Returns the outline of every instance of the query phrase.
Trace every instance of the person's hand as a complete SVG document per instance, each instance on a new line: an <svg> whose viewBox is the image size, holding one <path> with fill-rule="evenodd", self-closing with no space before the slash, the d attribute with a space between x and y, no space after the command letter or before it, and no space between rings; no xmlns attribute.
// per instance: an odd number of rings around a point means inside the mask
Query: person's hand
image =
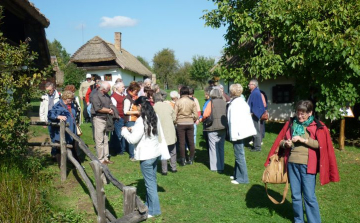
<svg viewBox="0 0 360 223"><path fill-rule="evenodd" d="M201 122L198 120L200 119L196 120L195 124L197 125Z"/></svg>
<svg viewBox="0 0 360 223"><path fill-rule="evenodd" d="M295 136L292 138L292 142L299 142L297 141L304 143L305 141L305 139L299 136Z"/></svg>
<svg viewBox="0 0 360 223"><path fill-rule="evenodd" d="M87 102L87 106L89 106L89 104L91 103Z"/></svg>
<svg viewBox="0 0 360 223"><path fill-rule="evenodd" d="M288 139L290 140L286 140L285 139L284 144L286 148L290 148L292 145L292 140Z"/></svg>
<svg viewBox="0 0 360 223"><path fill-rule="evenodd" d="M67 120L66 116L62 116L60 115L56 118L59 119L61 121L66 121Z"/></svg>
<svg viewBox="0 0 360 223"><path fill-rule="evenodd" d="M110 109L109 114L113 115L112 114L114 113L112 109Z"/></svg>

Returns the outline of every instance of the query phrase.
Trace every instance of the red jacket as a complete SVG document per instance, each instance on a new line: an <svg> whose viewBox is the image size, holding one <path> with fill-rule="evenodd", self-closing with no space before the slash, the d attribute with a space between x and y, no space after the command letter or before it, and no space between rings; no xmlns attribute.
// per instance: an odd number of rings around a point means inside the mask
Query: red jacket
<svg viewBox="0 0 360 223"><path fill-rule="evenodd" d="M315 149L309 148L308 160L307 167L307 173L311 174L315 174L320 171L320 182L322 186L330 182L337 182L340 180L334 150L329 131L325 125L321 121L314 120L307 128L311 138L318 140L319 145L319 149ZM269 153L266 161L264 165L267 166L269 163L269 158L274 154L280 143L284 139L291 139L291 128L293 119L290 119L290 121L287 121L285 125L280 132L273 145ZM287 166L288 157L290 153L290 149L285 149L285 166Z"/></svg>

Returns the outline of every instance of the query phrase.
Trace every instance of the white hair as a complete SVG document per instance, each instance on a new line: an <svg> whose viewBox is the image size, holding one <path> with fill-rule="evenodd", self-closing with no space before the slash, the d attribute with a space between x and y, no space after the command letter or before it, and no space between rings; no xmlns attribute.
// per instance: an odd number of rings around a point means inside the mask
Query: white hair
<svg viewBox="0 0 360 223"><path fill-rule="evenodd" d="M106 90L110 89L110 84L106 81L100 81L99 86L100 84L100 88L98 89L102 90Z"/></svg>
<svg viewBox="0 0 360 223"><path fill-rule="evenodd" d="M173 98L178 98L179 96L178 92L176 91L171 91L170 93L170 97Z"/></svg>
<svg viewBox="0 0 360 223"><path fill-rule="evenodd" d="M147 83L148 82L152 83L151 79L150 78L146 78L143 83Z"/></svg>

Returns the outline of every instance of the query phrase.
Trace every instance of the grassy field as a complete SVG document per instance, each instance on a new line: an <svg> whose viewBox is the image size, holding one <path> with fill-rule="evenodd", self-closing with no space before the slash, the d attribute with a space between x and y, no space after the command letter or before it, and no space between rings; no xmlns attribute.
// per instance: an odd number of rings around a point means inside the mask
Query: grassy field
<svg viewBox="0 0 360 223"><path fill-rule="evenodd" d="M290 189L284 204L275 206L267 197L261 178L264 168L263 164L271 146L283 124L268 123L262 151L257 153L251 153L248 146L245 152L250 184L242 185L232 185L229 178L233 174L234 158L232 145L227 141L225 145L225 169L223 174L214 173L209 170L208 156L202 136L202 126L198 125L195 162L192 166L178 167L178 173L169 172L167 176L161 176L161 168L159 164L157 180L162 215L147 221L150 222L286 222L292 222L293 217ZM359 187L360 171L360 147L346 147L344 151L335 150L338 163L341 181L322 186L317 182L316 193L319 203L322 222L360 222L360 214L358 210L360 193ZM47 199L51 207L67 214L80 213L78 222L96 222L96 215L86 188L75 170L69 171L67 182L61 183L57 165L49 158L44 171L53 174L53 195ZM127 154L123 156L114 156L110 159L116 163L108 165L113 174L120 181L126 185L137 187L137 193L144 201L146 192L143 179L138 162L131 162ZM105 186L105 191L107 199L107 208L118 217L122 217L122 193L110 184ZM82 137L95 155L94 142L92 141L90 124L83 124L82 129L84 133ZM270 185L270 193L280 200L284 185ZM93 174L86 158L83 164L89 176L93 179ZM196 95L200 102L203 103L203 91L197 91ZM46 134L39 126L31 129L38 134Z"/></svg>

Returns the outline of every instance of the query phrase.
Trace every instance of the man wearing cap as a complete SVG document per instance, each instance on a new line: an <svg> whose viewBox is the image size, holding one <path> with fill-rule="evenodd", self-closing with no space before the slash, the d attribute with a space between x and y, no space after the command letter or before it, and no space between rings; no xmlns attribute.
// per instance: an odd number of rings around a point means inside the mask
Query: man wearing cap
<svg viewBox="0 0 360 223"><path fill-rule="evenodd" d="M86 93L90 85L94 84L94 81L92 81L90 72L87 74L86 75L86 79L85 81L81 83L79 91L79 96L83 101L83 114L85 122L90 122L90 118L88 113L87 110L87 104L85 98Z"/></svg>

